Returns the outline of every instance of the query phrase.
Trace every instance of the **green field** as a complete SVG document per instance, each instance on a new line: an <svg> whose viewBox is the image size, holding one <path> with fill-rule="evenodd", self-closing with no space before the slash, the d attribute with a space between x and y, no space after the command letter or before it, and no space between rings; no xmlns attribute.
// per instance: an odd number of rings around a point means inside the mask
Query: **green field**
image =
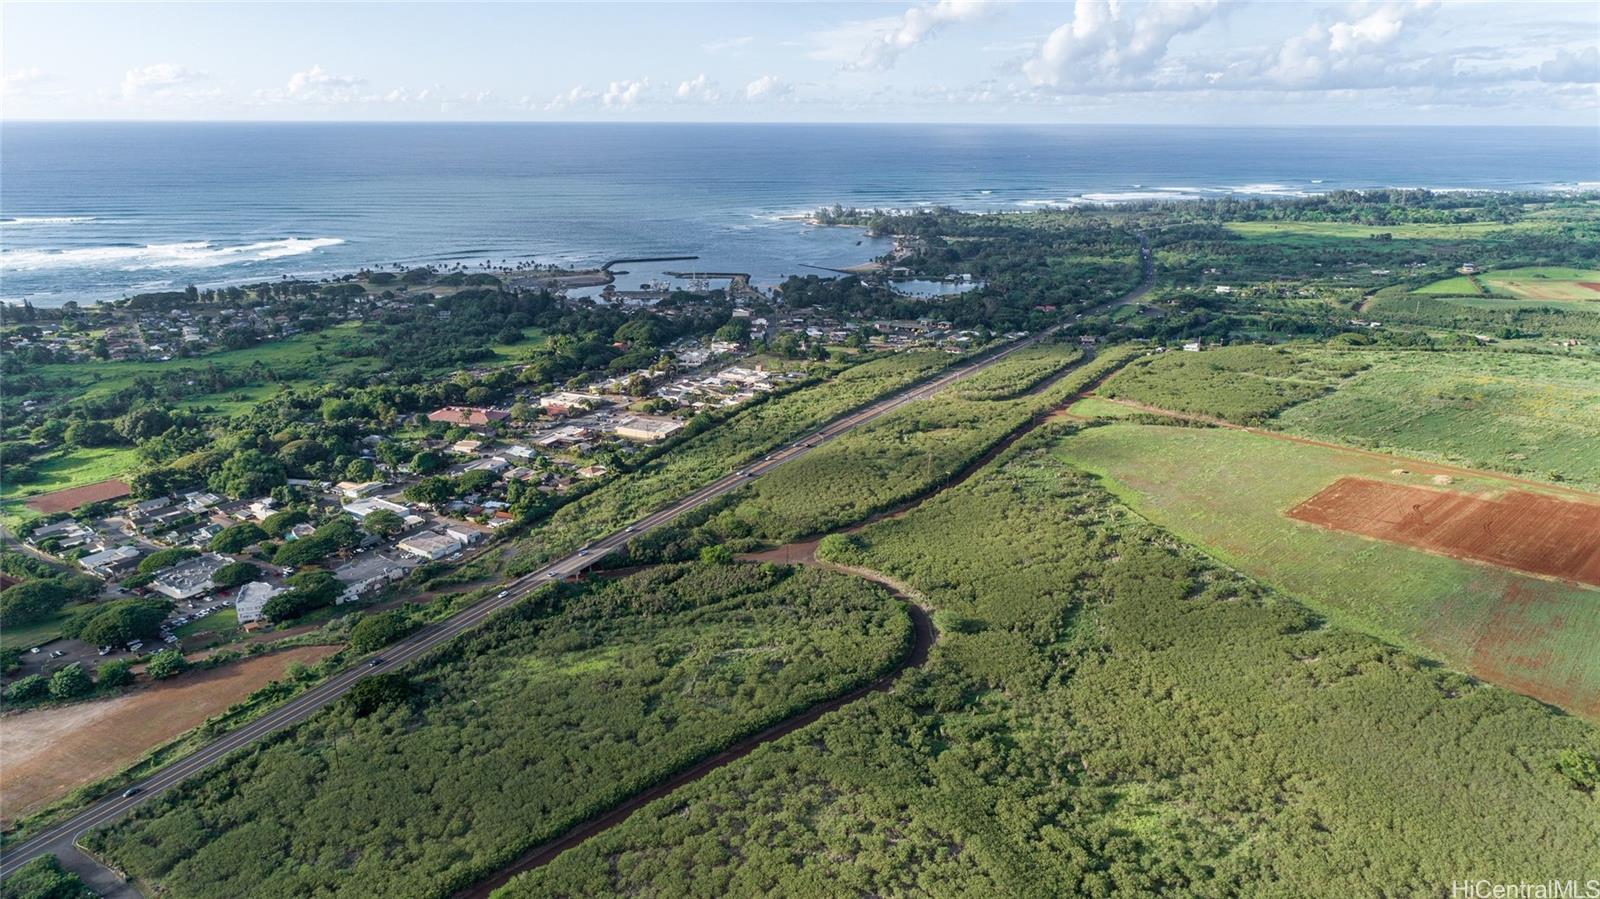
<svg viewBox="0 0 1600 899"><path fill-rule="evenodd" d="M569 589L559 604L546 591L406 669L400 692L363 711L348 699L184 784L87 841L137 878L146 894L176 897L446 897L491 873L526 849L748 734L876 677L903 654L912 636L904 607L875 584L824 571L692 564Z"/></svg>
<svg viewBox="0 0 1600 899"><path fill-rule="evenodd" d="M1567 746L1600 752L1600 732L1532 701L1437 669L1368 637L1321 625L1315 615L1204 559L1118 507L1088 478L1050 455L1044 435L1025 439L985 472L899 517L872 525L847 540L836 559L886 570L922 591L938 609L941 638L926 669L647 806L620 825L510 883L497 899L587 896L1267 897L1432 896L1460 869L1531 871L1582 869L1600 840L1592 799L1554 776L1552 761Z"/></svg>
<svg viewBox="0 0 1600 899"><path fill-rule="evenodd" d="M98 482L121 475L132 468L137 460L137 453L132 447L94 447L90 448L74 448L43 459L34 466L38 478L21 485L7 484L3 495L8 500L23 497L28 497Z"/></svg>
<svg viewBox="0 0 1600 899"><path fill-rule="evenodd" d="M1487 296L1527 301L1579 304L1583 307L1600 307L1600 290L1584 287L1585 283L1600 284L1600 270L1562 267L1522 267L1485 272L1472 277L1462 275L1442 280L1417 289L1413 293L1438 296L1473 297Z"/></svg>
<svg viewBox="0 0 1600 899"><path fill-rule="evenodd" d="M1243 424L1258 423L1291 406L1332 391L1339 383L1366 363L1361 357L1326 354L1313 355L1281 347L1241 345L1196 352L1171 352L1135 361L1103 385L1098 392L1107 397L1126 399L1166 410L1212 416Z"/></svg>
<svg viewBox="0 0 1600 899"><path fill-rule="evenodd" d="M259 366L266 370L281 369L281 374L290 376L283 383L313 384L332 379L361 367L363 360L353 360L333 355L330 350L345 338L355 336L362 325L348 321L314 333L296 335L238 350L225 350L194 357L159 361L94 361L37 366L32 372L57 389L70 387L76 397L95 398L132 386L137 377L164 375L187 370L199 373L212 367L229 372L243 372ZM225 400L235 389L228 389L214 396ZM376 368L375 360L364 360L369 369Z"/></svg>
<svg viewBox="0 0 1600 899"><path fill-rule="evenodd" d="M1226 228L1244 237L1295 243L1318 239L1370 239L1379 234L1389 234L1394 240L1467 240L1481 238L1492 233L1530 227L1535 225L1510 225L1497 222L1474 222L1454 224L1410 223L1383 225L1369 225L1344 222L1284 221L1247 221L1226 223Z"/></svg>
<svg viewBox="0 0 1600 899"><path fill-rule="evenodd" d="M1600 362L1546 355L1485 352L1427 353L1305 351L1300 354L1316 363L1358 363L1363 369L1333 391L1281 411L1271 426L1296 434L1541 479L1564 481L1600 491Z"/></svg>
<svg viewBox="0 0 1600 899"><path fill-rule="evenodd" d="M1097 475L1134 510L1227 563L1305 602L1340 626L1372 634L1465 671L1600 721L1600 591L1554 582L1333 531L1288 519L1283 513L1345 474L1413 484L1429 484L1426 474L1391 475L1405 461L1298 443L1240 431L1118 424L1088 429L1060 443L1061 458ZM1477 492L1506 489L1506 482L1487 476L1459 479L1451 488Z"/></svg>

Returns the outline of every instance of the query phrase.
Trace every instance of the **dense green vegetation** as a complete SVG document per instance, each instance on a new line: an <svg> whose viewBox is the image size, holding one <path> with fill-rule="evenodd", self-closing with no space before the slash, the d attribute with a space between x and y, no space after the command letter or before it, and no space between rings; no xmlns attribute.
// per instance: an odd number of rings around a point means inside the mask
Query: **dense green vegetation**
<svg viewBox="0 0 1600 899"><path fill-rule="evenodd" d="M1169 353L1137 362L1120 372L1098 391L1105 396L1127 399L1168 410L1212 416L1244 424L1260 423L1286 408L1331 390L1336 383L1362 367L1362 362L1332 355L1308 356L1285 349L1255 346L1218 348L1198 353Z"/></svg>
<svg viewBox="0 0 1600 899"><path fill-rule="evenodd" d="M961 381L953 391L960 399L980 401L1006 400L1035 389L1065 366L1082 358L1082 351L1077 348L1054 343L1043 343L1014 353L1001 364L989 368Z"/></svg>
<svg viewBox="0 0 1600 899"><path fill-rule="evenodd" d="M141 809L126 821L89 837L94 848L167 896L443 896L496 869L520 852L748 733L874 677L904 653L911 627L904 610L879 588L842 575L767 567L696 564L579 588L554 588L458 640L403 675L371 680L354 696Z"/></svg>
<svg viewBox="0 0 1600 899"><path fill-rule="evenodd" d="M1433 895L1462 870L1581 871L1600 841L1593 800L1561 766L1600 754L1600 733L1531 701L1431 667L1369 638L1325 626L1306 610L1197 557L1117 507L1085 477L1050 456L1047 440L1029 438L994 468L909 513L832 544L841 561L872 565L908 581L939 607L943 633L928 670L903 676L893 693L870 697L644 808L621 826L512 881L501 896L648 895L1263 896Z"/></svg>
<svg viewBox="0 0 1600 899"><path fill-rule="evenodd" d="M878 358L846 369L828 382L785 393L744 409L726 421L695 434L654 457L627 478L611 481L562 507L519 545L522 551L509 570L514 573L532 570L545 561L573 551L582 543L619 528L646 513L732 471L751 460L885 394L895 392L951 364L950 355L929 351L903 353Z"/></svg>
<svg viewBox="0 0 1600 899"><path fill-rule="evenodd" d="M720 545L745 550L813 535L858 522L940 488L1008 438L1127 360L1134 351L1117 346L1041 388L1046 377L1063 372L1080 354L1053 347L1007 359L971 380L985 379L974 388L966 379L934 397L913 404L851 432L764 476L742 492L683 517L680 521L634 540L625 561L690 559L702 547ZM1037 393L990 401L968 399L970 389L984 396L1001 384L1003 395L1014 395L1018 383L1041 387ZM1052 369L1040 376L1041 358L1051 360Z"/></svg>
<svg viewBox="0 0 1600 899"><path fill-rule="evenodd" d="M92 899L96 894L87 888L76 874L66 871L54 855L46 855L35 859L22 866L0 885L0 899Z"/></svg>

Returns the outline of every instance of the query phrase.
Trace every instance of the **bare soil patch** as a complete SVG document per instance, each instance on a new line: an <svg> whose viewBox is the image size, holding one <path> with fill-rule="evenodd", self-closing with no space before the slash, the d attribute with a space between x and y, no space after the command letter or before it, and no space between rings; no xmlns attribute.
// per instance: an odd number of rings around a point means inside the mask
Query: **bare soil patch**
<svg viewBox="0 0 1600 899"><path fill-rule="evenodd" d="M118 479L109 479L100 482L38 495L25 503L28 507L38 513L47 515L72 510L87 503L116 499L131 495L131 489L128 484Z"/></svg>
<svg viewBox="0 0 1600 899"><path fill-rule="evenodd" d="M271 681L282 677L292 661L313 664L338 649L334 646L306 646L260 656L208 670L188 673L170 682L148 686L118 697L20 713L0 720L0 815L12 821L70 793L75 788L112 774L139 759L145 752L192 729Z"/></svg>
<svg viewBox="0 0 1600 899"><path fill-rule="evenodd" d="M1516 490L1488 496L1345 476L1288 512L1292 518L1325 527L1398 543L1437 553L1600 587L1600 504L1569 500Z"/></svg>

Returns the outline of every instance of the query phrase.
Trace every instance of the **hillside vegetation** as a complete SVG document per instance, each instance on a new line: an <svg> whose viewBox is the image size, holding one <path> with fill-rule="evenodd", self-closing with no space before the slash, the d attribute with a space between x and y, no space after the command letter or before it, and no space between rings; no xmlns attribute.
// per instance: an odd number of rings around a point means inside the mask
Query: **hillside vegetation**
<svg viewBox="0 0 1600 899"><path fill-rule="evenodd" d="M89 840L94 848L165 897L439 897L471 884L534 845L755 730L873 678L901 656L911 639L908 615L884 590L844 575L766 567L697 565L671 568L528 601L400 674L371 677L342 702L170 793Z"/></svg>
<svg viewBox="0 0 1600 899"><path fill-rule="evenodd" d="M1372 639L1325 626L1307 610L1213 565L1128 514L1086 478L1050 455L1043 437L1020 442L998 466L910 512L825 546L831 558L883 568L914 585L938 605L942 639L928 670L904 676L893 693L871 697L643 809L623 825L512 881L499 897L644 895L1265 896L1434 895L1462 870L1581 871L1600 842L1594 799L1560 771L1561 759L1600 752L1600 733L1526 699L1435 669Z"/></svg>

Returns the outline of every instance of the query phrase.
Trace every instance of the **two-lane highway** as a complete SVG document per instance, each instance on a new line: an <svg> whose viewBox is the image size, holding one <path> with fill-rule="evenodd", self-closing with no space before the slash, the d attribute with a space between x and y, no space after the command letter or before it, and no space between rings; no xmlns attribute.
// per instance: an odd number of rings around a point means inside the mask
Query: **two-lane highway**
<svg viewBox="0 0 1600 899"><path fill-rule="evenodd" d="M1052 328L1034 336L1018 340L990 354L844 416L746 466L696 490L681 499L534 571L509 581L496 596L418 630L369 661L336 674L266 714L164 768L122 794L100 800L69 819L0 852L0 878L11 876L19 866L44 853L69 853L83 835L118 818L136 806L163 793L236 750L301 721L343 696L363 676L396 670L528 596L542 584L578 574L634 538L734 490L778 466L798 458L853 429L931 395L1035 343L1057 330Z"/></svg>

